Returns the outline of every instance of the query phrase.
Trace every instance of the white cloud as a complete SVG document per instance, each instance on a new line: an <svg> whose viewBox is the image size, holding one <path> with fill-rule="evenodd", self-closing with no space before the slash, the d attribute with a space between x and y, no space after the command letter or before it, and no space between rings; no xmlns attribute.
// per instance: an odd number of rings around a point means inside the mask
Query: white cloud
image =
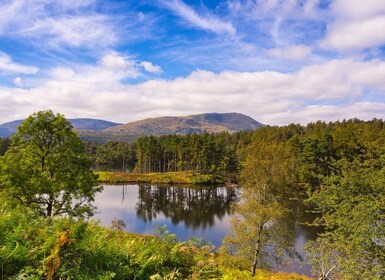
<svg viewBox="0 0 385 280"><path fill-rule="evenodd" d="M335 0L332 4L332 11L339 17L355 19L360 19L367 18L385 13L385 2L382 0L364 0L366 1L358 0Z"/></svg>
<svg viewBox="0 0 385 280"><path fill-rule="evenodd" d="M111 46L117 42L117 35L114 29L115 27L111 20L110 16L102 14L98 14L92 6L94 1L66 1L62 0L58 1L40 1L19 0L15 1L2 1L0 4L0 9L2 13L0 20L0 35L16 38L27 38L31 40L45 48L61 48L69 46L92 48L97 48Z"/></svg>
<svg viewBox="0 0 385 280"><path fill-rule="evenodd" d="M212 32L220 34L224 34L226 33L231 35L235 35L236 31L235 27L231 23L225 22L210 14L203 15L199 15L194 9L187 5L181 0L168 0L170 1L161 2L163 6L167 8L188 22L202 29L211 31Z"/></svg>
<svg viewBox="0 0 385 280"><path fill-rule="evenodd" d="M334 121L346 119L351 119L355 118L363 120L370 120L374 118L380 119L384 118L385 107L385 103L369 102L357 102L350 104L344 104L339 106L335 105L311 105L306 107L302 110L298 112L287 112L275 115L277 122L280 122L282 118L293 118L294 116L298 119L303 123L315 122L319 120L328 121Z"/></svg>
<svg viewBox="0 0 385 280"><path fill-rule="evenodd" d="M366 19L342 22L342 21L334 23L328 31L325 39L321 43L322 47L335 49L339 51L360 50L368 48L377 47L385 44L385 32L378 32L381 30L385 30L385 15Z"/></svg>
<svg viewBox="0 0 385 280"><path fill-rule="evenodd" d="M311 53L311 48L307 46L303 45L292 45L290 46L273 48L268 50L268 54L273 57L288 60L301 60L310 55Z"/></svg>
<svg viewBox="0 0 385 280"><path fill-rule="evenodd" d="M141 67L150 73L150 69L154 73L160 73L161 69L160 66L153 65L151 62L138 62L133 58L129 56L126 56L117 52L109 52L102 56L96 65L87 65L83 64L79 65L74 65L72 68L68 67L58 67L51 70L50 81L54 83L67 81L77 83L84 85L91 83L105 86L107 91L109 85L112 89L114 88L123 86L124 85L119 83L124 79L136 79L143 76Z"/></svg>
<svg viewBox="0 0 385 280"><path fill-rule="evenodd" d="M163 72L160 66L152 64L153 63L146 61L142 61L144 62L139 63L139 66L143 67L146 71L152 73L156 74L160 74L163 73Z"/></svg>
<svg viewBox="0 0 385 280"><path fill-rule="evenodd" d="M114 52L106 54L102 57L101 62L102 65L110 69L117 70L125 70L133 68L135 63L127 58L115 52Z"/></svg>
<svg viewBox="0 0 385 280"><path fill-rule="evenodd" d="M110 46L117 42L117 38L111 27L108 23L108 18L100 15L96 15L94 16L66 16L55 18L50 17L35 21L31 27L25 28L19 32L19 35L26 37L38 38L42 37L49 42L50 46L56 48L61 48L63 45L79 47L81 46L94 48L95 46L104 47Z"/></svg>
<svg viewBox="0 0 385 280"><path fill-rule="evenodd" d="M16 86L18 87L22 87L24 86L24 82L23 81L20 77L16 77L13 81Z"/></svg>
<svg viewBox="0 0 385 280"><path fill-rule="evenodd" d="M0 123L17 118L26 117L29 113L48 108L64 114L68 117L93 117L125 122L151 117L166 115L182 115L209 112L239 112L249 115L266 124L304 123L321 119L325 121L357 117L364 119L385 118L385 104L382 97L385 93L385 62L377 61L334 60L323 64L307 66L298 71L290 73L282 73L273 71L253 72L235 72L225 71L217 74L209 71L196 71L185 77L172 80L152 80L134 85L123 84L121 80L125 73L120 63L106 65L101 63L92 67L78 67L74 69L57 68L52 70L51 79L33 88L25 89L0 88L0 104L7 104L6 108L0 107Z"/></svg>
<svg viewBox="0 0 385 280"><path fill-rule="evenodd" d="M320 43L321 47L329 49L334 49L340 52L359 50L358 51L370 48L376 48L385 44L385 33L380 31L385 30L385 1L381 0L368 0L364 1L358 0L335 0L331 6L331 11L335 18L333 22L329 24L325 36Z"/></svg>
<svg viewBox="0 0 385 280"><path fill-rule="evenodd" d="M35 67L31 66L28 66L14 62L11 58L11 57L4 53L0 51L0 73L4 73L7 74L11 73L30 74L35 74L39 69Z"/></svg>

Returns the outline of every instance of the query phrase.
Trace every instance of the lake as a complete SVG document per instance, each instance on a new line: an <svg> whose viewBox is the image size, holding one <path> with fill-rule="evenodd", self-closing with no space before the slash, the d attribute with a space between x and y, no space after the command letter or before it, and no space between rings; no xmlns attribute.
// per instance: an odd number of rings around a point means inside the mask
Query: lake
<svg viewBox="0 0 385 280"><path fill-rule="evenodd" d="M96 195L94 205L98 208L93 219L99 219L105 226L110 226L113 219L121 219L126 225L125 231L144 234L154 234L157 227L165 225L170 232L176 234L178 240L183 241L196 237L205 239L218 248L221 244L223 239L230 229L230 217L231 205L236 201L240 194L240 188L214 187L190 187L130 185L104 185L104 191ZM295 205L292 210L296 219L288 219L295 232L295 247L303 256L303 246L309 240L314 240L317 235L317 229L307 227L302 223L311 221L313 217L300 205ZM287 263L284 267L280 267L281 271L302 273L310 275L310 265L302 266L296 261Z"/></svg>

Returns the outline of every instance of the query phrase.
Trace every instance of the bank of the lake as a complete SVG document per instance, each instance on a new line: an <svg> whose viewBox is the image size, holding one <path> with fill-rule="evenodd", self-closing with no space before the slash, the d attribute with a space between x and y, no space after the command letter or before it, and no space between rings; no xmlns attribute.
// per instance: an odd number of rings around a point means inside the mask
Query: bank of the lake
<svg viewBox="0 0 385 280"><path fill-rule="evenodd" d="M0 271L1 279L219 279L260 279L275 279L310 280L310 278L294 274L274 273L259 270L256 277L252 278L249 272L223 266L217 254L211 252L207 246L200 247L188 242L176 242L172 235L162 234L157 238L135 234L129 234L120 230L119 223L114 227L104 227L93 221L87 221L82 219L64 218L47 219L42 217L36 216L33 212L20 208L15 209L3 207L0 210Z"/></svg>
<svg viewBox="0 0 385 280"><path fill-rule="evenodd" d="M201 185L208 185L223 184L225 179L214 175L203 174L192 172L177 172L155 173L128 173L114 172L98 171L94 172L99 176L99 181L103 183L135 183L158 184L178 184Z"/></svg>
<svg viewBox="0 0 385 280"><path fill-rule="evenodd" d="M111 221L115 219L121 220L127 226L123 229L128 232L149 235L153 234L158 226L164 226L174 235L178 241L186 242L191 239L204 240L210 242L216 249L220 247L223 239L230 229L231 205L239 198L241 189L237 188L220 186L208 186L200 185L196 186L180 185L132 184L117 184L113 185L105 184L103 192L96 195L94 205L98 208L94 218L107 226L111 225ZM305 224L315 218L301 205L294 203L287 220L287 227L291 229L295 237L292 241L298 253L303 257L305 253L303 249L305 243L316 238L318 230ZM271 267L276 271L282 271L310 275L310 265L294 260L292 262L286 261L283 265ZM240 278L227 278L231 280ZM274 279L286 279L284 278L270 278Z"/></svg>

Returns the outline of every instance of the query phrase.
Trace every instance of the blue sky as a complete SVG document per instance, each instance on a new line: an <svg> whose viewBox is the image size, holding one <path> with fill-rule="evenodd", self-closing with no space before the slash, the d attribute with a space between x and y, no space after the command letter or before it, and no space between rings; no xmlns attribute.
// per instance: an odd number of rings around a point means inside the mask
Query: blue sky
<svg viewBox="0 0 385 280"><path fill-rule="evenodd" d="M385 117L385 0L230 0L226 1L202 0L141 0L137 1L59 0L5 0L0 2L0 123L23 118L36 111L50 109L71 118L80 117L100 118L120 122L125 122L166 115L184 115L211 112L237 112L246 114L265 124L282 125L294 122L303 124L319 120L329 121L356 118L367 120Z"/></svg>

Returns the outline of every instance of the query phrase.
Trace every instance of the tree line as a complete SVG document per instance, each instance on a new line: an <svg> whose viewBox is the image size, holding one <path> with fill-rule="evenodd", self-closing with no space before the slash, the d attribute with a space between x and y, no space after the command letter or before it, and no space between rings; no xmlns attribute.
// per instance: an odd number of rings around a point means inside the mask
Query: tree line
<svg viewBox="0 0 385 280"><path fill-rule="evenodd" d="M251 138L252 132L242 132L234 134L224 133L212 134L206 133L202 135L194 134L185 136L171 135L157 137L153 136L144 136L137 139L134 143L110 142L102 144L92 143L87 143L86 148L95 166L99 168L113 169L125 172L151 173L154 172L185 172L189 171L204 174L214 174L234 179L237 175L239 171L242 152Z"/></svg>

